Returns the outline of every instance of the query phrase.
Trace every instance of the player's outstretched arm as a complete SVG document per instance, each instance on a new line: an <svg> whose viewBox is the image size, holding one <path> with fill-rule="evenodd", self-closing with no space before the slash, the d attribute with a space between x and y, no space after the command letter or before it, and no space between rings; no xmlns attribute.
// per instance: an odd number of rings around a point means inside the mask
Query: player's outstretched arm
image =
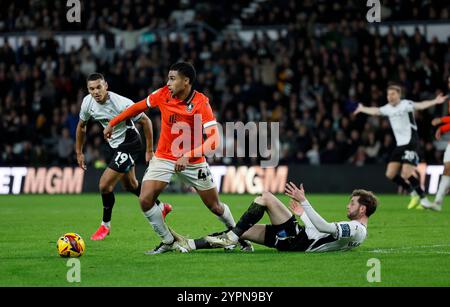
<svg viewBox="0 0 450 307"><path fill-rule="evenodd" d="M360 114L358 113L363 113L376 116L381 115L381 113L378 107L367 107L360 103L359 103L357 108L356 109L353 113L355 115Z"/></svg>
<svg viewBox="0 0 450 307"><path fill-rule="evenodd" d="M305 213L308 217L311 222L318 231L331 234L336 234L337 229L335 223L329 223L318 214L311 205L306 198L302 183L299 189L294 183L290 182L286 186L285 194L295 200L300 202Z"/></svg>
<svg viewBox="0 0 450 307"><path fill-rule="evenodd" d="M105 139L107 139L111 138L113 127L123 121L131 118L147 110L148 106L147 105L146 100L142 100L138 102L129 107L122 112L111 120L105 128L103 132Z"/></svg>
<svg viewBox="0 0 450 307"><path fill-rule="evenodd" d="M145 157L147 164L152 158L154 153L153 152L153 132L152 123L149 117L147 117L144 113L139 121L139 123L142 125L146 141L146 150Z"/></svg>
<svg viewBox="0 0 450 307"><path fill-rule="evenodd" d="M438 104L441 104L447 100L448 96L444 96L443 94L439 94L435 99L431 100L427 100L420 102L418 102L414 103L414 108L417 110L423 110Z"/></svg>
<svg viewBox="0 0 450 307"><path fill-rule="evenodd" d="M84 170L88 169L87 168L85 162L85 158L83 152L83 146L85 141L86 135L86 122L85 122L80 119L77 126L76 133L76 141L75 148L77 159L78 165Z"/></svg>

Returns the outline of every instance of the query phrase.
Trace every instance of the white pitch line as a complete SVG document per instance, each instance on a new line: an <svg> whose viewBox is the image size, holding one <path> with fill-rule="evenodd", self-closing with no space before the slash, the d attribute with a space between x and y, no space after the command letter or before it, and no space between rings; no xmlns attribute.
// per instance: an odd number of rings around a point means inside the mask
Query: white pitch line
<svg viewBox="0 0 450 307"><path fill-rule="evenodd" d="M450 251L423 251L423 249L437 248L440 247L450 247L450 244L437 244L437 245L415 246L401 247L397 248L377 249L369 251L364 251L362 252L371 253L394 253L411 252L421 253L442 254L450 254ZM419 249L417 250L412 250L414 249Z"/></svg>

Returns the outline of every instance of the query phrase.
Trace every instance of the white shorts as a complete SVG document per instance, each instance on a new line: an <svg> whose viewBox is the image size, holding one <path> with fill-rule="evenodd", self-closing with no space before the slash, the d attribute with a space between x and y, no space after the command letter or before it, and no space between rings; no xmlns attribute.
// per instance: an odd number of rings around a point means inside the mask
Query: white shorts
<svg viewBox="0 0 450 307"><path fill-rule="evenodd" d="M448 144L444 153L444 155L443 162L446 163L450 162L450 144Z"/></svg>
<svg viewBox="0 0 450 307"><path fill-rule="evenodd" d="M143 181L150 180L155 180L169 183L173 175L176 174L180 179L201 191L207 190L217 187L213 179L209 166L207 162L196 164L187 165L186 169L180 172L175 172L175 162L169 160L153 157L143 177Z"/></svg>

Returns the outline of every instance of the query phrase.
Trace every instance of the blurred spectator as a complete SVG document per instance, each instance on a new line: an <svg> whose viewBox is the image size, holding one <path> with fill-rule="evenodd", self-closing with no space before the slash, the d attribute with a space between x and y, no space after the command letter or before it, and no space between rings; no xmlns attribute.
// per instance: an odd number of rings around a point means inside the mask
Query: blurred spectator
<svg viewBox="0 0 450 307"><path fill-rule="evenodd" d="M282 0L258 2L254 12L240 18L244 25L284 24L274 40L265 33L254 35L250 43L242 42L236 35L223 32L217 38L196 30L172 37L165 33L148 36L144 42L140 41L142 32L169 26L171 12L191 6L195 11L194 21L208 22L219 31L231 22L227 16L237 15L250 1L191 1L166 1L150 0L145 6L142 0L108 1L103 0L86 2L87 9L83 11L84 23L68 24L59 12L67 9L58 1L40 1L24 0L19 7L16 1L7 1L6 9L0 12L0 32L35 30L40 35L36 44L25 38L14 51L7 40L0 48L0 123L2 130L0 137L0 164L45 165L49 163L74 163L73 143L81 100L87 94L85 76L95 70L105 74L110 90L137 101L164 84L168 68L174 61L189 60L197 67L198 80L194 86L209 95L211 105L220 123L242 121L280 122L280 148L282 161L314 164L337 163L352 163L357 165L386 162L395 144L388 121L383 118L350 115L359 101L376 107L386 103L385 92L387 81L398 80L405 88L407 99L418 100L432 98L443 86L450 68L450 44L439 43L435 38L428 42L418 29L411 35L390 31L383 35L369 32L360 17L366 5L347 0L339 2ZM407 5L400 1L385 0L384 20L427 19L449 18L445 2L433 4L416 0ZM447 107L423 112L416 117L424 152L424 160L430 163L440 155L431 144L434 135L429 123L434 113L447 114ZM102 130L98 124L89 124L85 149L87 163L101 165L104 158ZM90 41L84 40L80 48L64 52L49 30L83 30L96 31ZM235 136L226 134L224 148L242 155L246 150L242 144L231 143ZM239 159L235 158L212 158L213 163L256 163L256 159ZM159 134L161 121L157 111L149 110L156 138ZM116 47L114 32L124 36L124 44ZM317 25L321 33L311 31L313 25Z"/></svg>
<svg viewBox="0 0 450 307"><path fill-rule="evenodd" d="M68 128L64 128L62 131L62 135L58 138L57 145L57 150L59 161L60 164L64 165L68 165L72 163L74 158L73 157L73 153L74 143L73 139L71 139Z"/></svg>

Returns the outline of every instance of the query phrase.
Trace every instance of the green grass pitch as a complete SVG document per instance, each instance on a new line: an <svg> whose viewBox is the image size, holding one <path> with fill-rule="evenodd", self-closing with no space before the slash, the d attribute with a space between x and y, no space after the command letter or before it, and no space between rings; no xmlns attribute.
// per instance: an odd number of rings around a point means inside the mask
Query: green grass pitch
<svg viewBox="0 0 450 307"><path fill-rule="evenodd" d="M100 196L95 194L84 195L0 196L0 286L249 286L450 286L450 210L446 206L441 213L421 210L407 210L406 205L410 197L394 195L379 195L381 205L369 222L369 236L363 245L353 251L316 254L286 253L255 245L255 253L225 252L221 249L198 251L187 254L169 253L147 257L143 252L157 245L159 240L142 214L135 196L126 194L116 195L116 203L113 214L111 235L101 242L90 241L89 237L100 223L102 209ZM215 231L224 230L222 224L204 206L197 195L178 195L164 194L159 198L173 205L174 210L167 218L169 224L179 233L195 238ZM67 232L77 232L86 240L86 252L81 258L81 283L69 283L66 277L68 270L67 259L57 256L56 243L58 237ZM348 201L348 195L307 195L313 205L328 221L345 220L345 207ZM222 195L221 199L229 205L236 221L255 197L250 195ZM381 282L369 283L366 275L371 268L366 264L371 257L379 259L381 267ZM286 204L288 197L280 196ZM262 222L267 223L269 219L265 216Z"/></svg>

